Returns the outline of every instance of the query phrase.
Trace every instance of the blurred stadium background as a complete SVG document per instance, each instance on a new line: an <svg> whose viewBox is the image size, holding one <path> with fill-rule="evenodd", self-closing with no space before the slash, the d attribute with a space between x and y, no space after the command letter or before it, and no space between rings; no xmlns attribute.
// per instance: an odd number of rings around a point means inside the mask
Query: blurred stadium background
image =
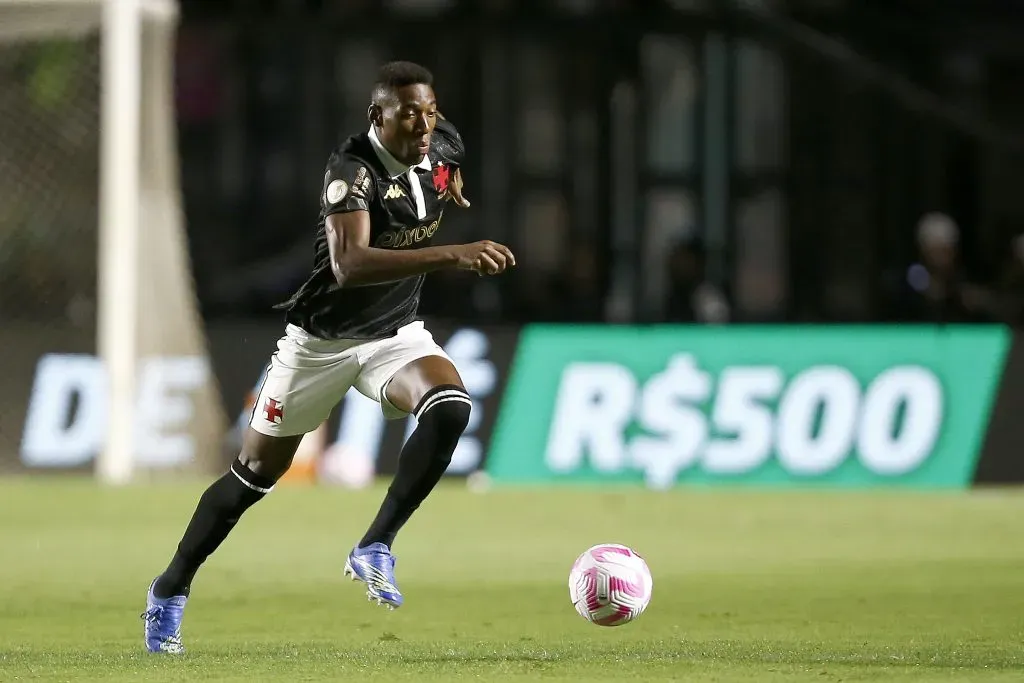
<svg viewBox="0 0 1024 683"><path fill-rule="evenodd" d="M1024 403L1024 88L1024 1L997 0L0 0L0 499L0 679L325 679L368 671L412 679L679 680L1021 680L1024 675L1024 514L1021 410ZM325 156L339 138L361 129L375 66L400 57L432 68L441 109L467 140L466 192L474 207L446 213L441 241L494 239L510 245L520 265L502 279L438 273L427 280L422 311L474 395L474 417L442 486L398 542L409 606L394 615L377 615L338 581L345 551L376 506L410 424L383 422L377 406L353 392L304 446L278 494L253 510L201 574L184 636L195 653L180 666L142 658L137 615L147 582L163 567L202 487L232 460L249 395L283 327L273 306L307 276ZM656 581L652 608L636 625L607 632L581 623L568 604L564 582L574 556L594 542L624 542L648 557ZM447 538L475 549L456 569L436 554Z"/></svg>

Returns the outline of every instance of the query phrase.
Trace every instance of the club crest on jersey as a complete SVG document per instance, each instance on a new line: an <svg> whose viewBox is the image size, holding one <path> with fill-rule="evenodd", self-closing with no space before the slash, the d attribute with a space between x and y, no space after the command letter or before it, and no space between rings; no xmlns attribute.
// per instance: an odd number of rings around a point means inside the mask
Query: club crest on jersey
<svg viewBox="0 0 1024 683"><path fill-rule="evenodd" d="M432 175L434 187L439 196L443 196L448 190L449 185L450 169L442 162L438 160L438 165L433 170Z"/></svg>
<svg viewBox="0 0 1024 683"><path fill-rule="evenodd" d="M384 195L384 199L397 199L406 196L403 190L400 186L396 184L392 184Z"/></svg>

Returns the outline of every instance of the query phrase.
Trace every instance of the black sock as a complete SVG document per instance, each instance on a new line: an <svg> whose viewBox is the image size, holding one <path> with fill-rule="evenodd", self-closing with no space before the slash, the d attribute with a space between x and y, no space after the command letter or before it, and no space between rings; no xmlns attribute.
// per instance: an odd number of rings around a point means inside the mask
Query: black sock
<svg viewBox="0 0 1024 683"><path fill-rule="evenodd" d="M177 595L188 595L192 579L204 561L212 554L228 535L244 512L273 488L274 481L256 474L236 459L226 473L207 488L201 497L191 520L168 567L157 580L153 590L156 597L165 598Z"/></svg>
<svg viewBox="0 0 1024 683"><path fill-rule="evenodd" d="M467 426L471 410L471 399L460 386L442 385L432 389L423 398L413 413L419 422L400 453L397 471L378 513L359 545L363 547L378 542L391 546L397 533L440 480L448 466L459 439Z"/></svg>

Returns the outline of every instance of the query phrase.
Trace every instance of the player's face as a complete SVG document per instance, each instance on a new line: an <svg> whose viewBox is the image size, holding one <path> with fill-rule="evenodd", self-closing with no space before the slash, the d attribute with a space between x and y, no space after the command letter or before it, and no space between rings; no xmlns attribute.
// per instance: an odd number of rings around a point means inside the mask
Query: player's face
<svg viewBox="0 0 1024 683"><path fill-rule="evenodd" d="M396 97L382 110L381 141L397 159L410 165L418 164L429 150L430 138L436 123L437 104L433 90L429 85L418 84L399 88L396 92Z"/></svg>

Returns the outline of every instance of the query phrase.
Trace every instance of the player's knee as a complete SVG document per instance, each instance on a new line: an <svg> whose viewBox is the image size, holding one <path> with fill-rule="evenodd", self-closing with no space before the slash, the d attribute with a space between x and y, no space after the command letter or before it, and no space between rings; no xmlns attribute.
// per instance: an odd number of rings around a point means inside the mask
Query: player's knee
<svg viewBox="0 0 1024 683"><path fill-rule="evenodd" d="M460 401L449 401L437 405L430 409L427 413L435 424L440 433L458 439L468 426L471 412L471 403Z"/></svg>
<svg viewBox="0 0 1024 683"><path fill-rule="evenodd" d="M250 429L247 435L238 458L239 463L243 465L250 471L267 480L276 481L289 469L301 436L289 437L270 437Z"/></svg>
<svg viewBox="0 0 1024 683"><path fill-rule="evenodd" d="M446 470L450 464L460 438L468 426L471 410L471 406L468 401L452 400L440 403L432 407L422 416L421 421L430 422L437 439L437 449L432 452L432 468L442 471Z"/></svg>
<svg viewBox="0 0 1024 683"><path fill-rule="evenodd" d="M453 443L459 439L468 426L472 407L471 399L465 391L460 388L452 387L437 387L425 396L417 410L417 419L422 423L429 420L433 425L440 437L446 441L450 439Z"/></svg>
<svg viewBox="0 0 1024 683"><path fill-rule="evenodd" d="M276 482L287 471L291 464L291 457L283 457L275 455L270 455L247 451L243 449L238 456L238 462L257 475Z"/></svg>

